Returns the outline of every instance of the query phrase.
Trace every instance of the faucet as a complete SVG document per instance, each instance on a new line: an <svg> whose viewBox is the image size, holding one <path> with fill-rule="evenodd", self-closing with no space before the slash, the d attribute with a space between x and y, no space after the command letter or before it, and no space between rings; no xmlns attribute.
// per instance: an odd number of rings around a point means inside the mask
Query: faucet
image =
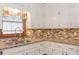
<svg viewBox="0 0 79 59"><path fill-rule="evenodd" d="M19 30L21 33L21 31L20 27L16 27L15 29L15 33L17 37L17 41L21 36L21 34L17 34L17 30Z"/></svg>

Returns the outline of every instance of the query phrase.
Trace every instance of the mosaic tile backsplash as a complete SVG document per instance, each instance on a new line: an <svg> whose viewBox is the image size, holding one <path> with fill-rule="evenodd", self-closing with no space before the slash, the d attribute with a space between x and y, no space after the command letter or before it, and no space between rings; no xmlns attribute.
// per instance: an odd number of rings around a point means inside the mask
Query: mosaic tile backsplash
<svg viewBox="0 0 79 59"><path fill-rule="evenodd" d="M28 29L27 31L27 35L31 37L32 39L43 40L47 40L57 42L63 43L72 44L79 45L79 29L75 29L74 28L70 29Z"/></svg>

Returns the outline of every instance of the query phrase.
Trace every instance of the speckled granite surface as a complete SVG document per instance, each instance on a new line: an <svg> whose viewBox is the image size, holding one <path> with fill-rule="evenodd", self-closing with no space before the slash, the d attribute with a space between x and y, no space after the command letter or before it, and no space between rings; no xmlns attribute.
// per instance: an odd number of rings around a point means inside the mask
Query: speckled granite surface
<svg viewBox="0 0 79 59"><path fill-rule="evenodd" d="M7 49L8 49L21 46L27 45L40 42L45 41L43 40L32 40L29 42L24 43L12 44L6 44L0 45L0 51ZM28 40L29 40L29 39L28 38Z"/></svg>
<svg viewBox="0 0 79 59"><path fill-rule="evenodd" d="M28 31L32 34L31 37L39 40L41 39L42 40L54 41L55 42L64 43L68 44L79 45L79 29L77 28L66 29L68 28L64 29L30 29L26 31Z"/></svg>
<svg viewBox="0 0 79 59"><path fill-rule="evenodd" d="M73 28L69 29L27 29L27 33L26 33L28 37L26 37L26 40L24 42L28 40L29 40L31 41L27 43L28 42L20 44L18 43L17 45L11 46L10 44L10 46L6 44L2 45L0 45L0 50L2 50L15 47L26 45L36 43L42 41L48 41L61 43L68 44L75 45L79 46L79 30L77 27L76 29ZM30 36L30 39L29 38ZM1 44L1 43L0 42L0 44Z"/></svg>

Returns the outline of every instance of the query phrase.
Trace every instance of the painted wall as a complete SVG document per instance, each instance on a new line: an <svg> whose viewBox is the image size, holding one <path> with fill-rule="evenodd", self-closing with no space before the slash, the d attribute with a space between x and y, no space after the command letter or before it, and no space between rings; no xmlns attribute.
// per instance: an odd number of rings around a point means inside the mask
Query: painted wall
<svg viewBox="0 0 79 59"><path fill-rule="evenodd" d="M44 9L43 9L42 4L38 4L38 3L26 3L24 4L24 3L22 4L21 3L10 3L10 4L5 4L5 3L0 4L0 10L2 12L2 9L4 6L7 6L13 8L21 9L22 10L22 9L24 10L30 12L31 16L27 22L27 26L29 28L31 27L32 28L42 27L43 24L45 24L43 23L44 22L44 18L43 15L44 15L43 12ZM1 20L0 20L0 24L2 24ZM2 27L0 27L1 29ZM0 13L1 14L1 13ZM1 16L2 16L2 15ZM1 17L0 17L1 18Z"/></svg>
<svg viewBox="0 0 79 59"><path fill-rule="evenodd" d="M79 4L77 3L71 3L73 4L64 3L66 4L62 3L64 4L60 3L55 4L57 3L52 3L46 4L48 3L43 3L41 4L30 4L30 8L28 8L30 9L26 8L27 9L31 12L31 24L32 26L30 27L35 28L78 28L79 26Z"/></svg>
<svg viewBox="0 0 79 59"><path fill-rule="evenodd" d="M75 3L77 4L73 3L75 4L71 3L73 4L65 4L67 3L63 4L57 3L58 4L52 3L53 4L49 3L51 4L41 3L43 4L37 3L30 3L26 4L28 3L18 4L19 3L13 4L15 3L9 4L7 4L3 3L5 4L0 4L0 20L1 18L2 20L1 16L3 16L1 14L3 6L7 6L13 8L22 9L30 12L31 13L31 17L27 22L28 25L27 26L28 28L32 27L30 28L66 28L70 27L68 28L73 27L75 28L76 26L78 29L79 25L79 4ZM1 20L0 21L0 25L2 24ZM2 28L2 27L1 25L0 28Z"/></svg>
<svg viewBox="0 0 79 59"><path fill-rule="evenodd" d="M55 28L71 28L69 27L74 28L72 27L76 28L77 27L78 29L79 25L79 4L45 4L45 14L46 18L45 16L46 24L46 26L44 27L49 28L47 27L52 28L50 27Z"/></svg>

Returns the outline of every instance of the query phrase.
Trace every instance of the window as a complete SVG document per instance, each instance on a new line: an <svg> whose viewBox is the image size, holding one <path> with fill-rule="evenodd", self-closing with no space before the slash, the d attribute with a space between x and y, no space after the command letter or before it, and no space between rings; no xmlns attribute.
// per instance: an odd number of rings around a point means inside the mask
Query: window
<svg viewBox="0 0 79 59"><path fill-rule="evenodd" d="M2 29L3 34L9 34L22 33L23 31L23 24L22 20L20 16L3 16L3 21L2 19L3 25L3 31Z"/></svg>

